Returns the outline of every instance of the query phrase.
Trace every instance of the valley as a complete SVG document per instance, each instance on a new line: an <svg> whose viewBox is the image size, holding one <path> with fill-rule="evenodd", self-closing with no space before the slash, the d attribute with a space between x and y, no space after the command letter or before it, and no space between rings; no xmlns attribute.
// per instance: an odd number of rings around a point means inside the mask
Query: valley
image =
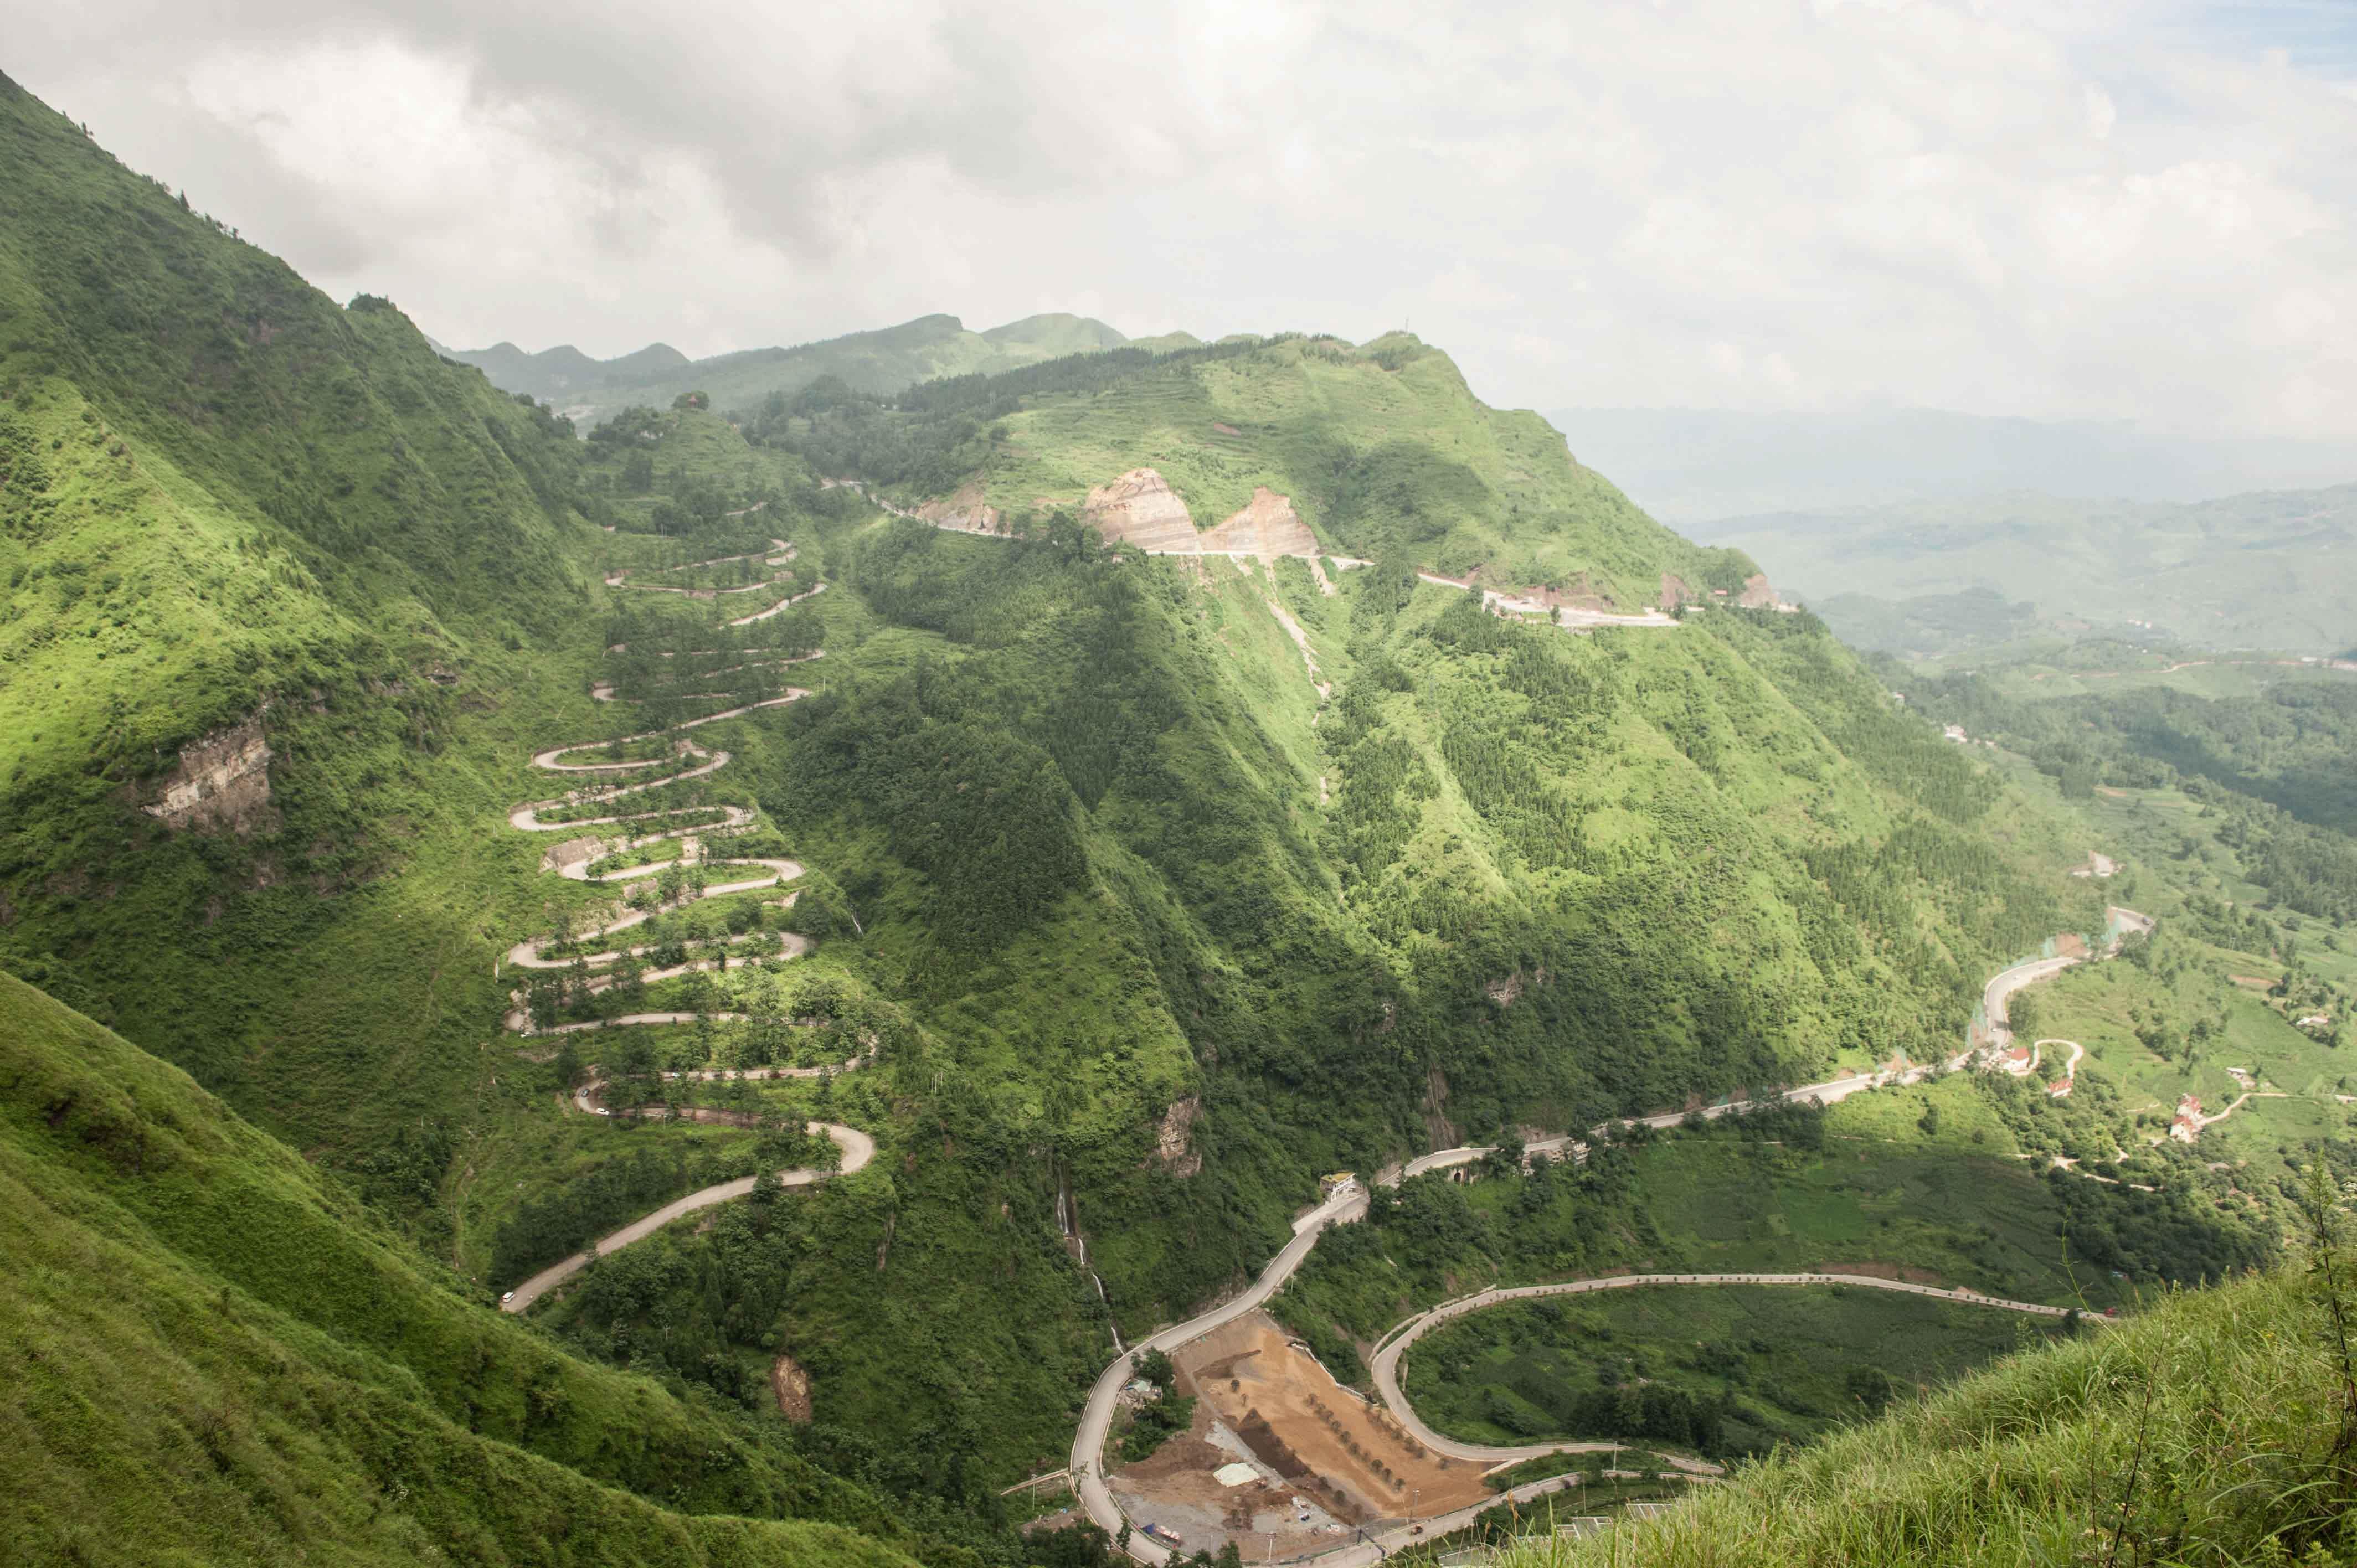
<svg viewBox="0 0 2357 1568"><path fill-rule="evenodd" d="M389 299L331 300L0 78L0 1175L14 1194L0 1315L27 1351L0 1413L27 1479L0 1524L39 1560L112 1562L153 1535L206 1561L761 1562L1076 1568L1287 1549L1372 1563L1565 1493L1623 1519L1707 1517L1877 1441L1930 1470L1985 1442L1957 1412L2007 1402L2116 1431L2129 1372L2180 1356L2298 1412L2331 1397L2329 1368L2213 1332L2238 1312L2298 1340L2313 1303L2285 1261L2335 1223L2301 1194L2357 1169L2340 1051L2356 980L2336 672L2165 661L2100 646L1986 678L1862 660L1739 550L1701 546L1650 519L1534 415L1484 403L1449 356L1405 332L1126 339L1076 317L969 334L952 318L705 364L652 352L600 370L593 427L438 352Z"/></svg>

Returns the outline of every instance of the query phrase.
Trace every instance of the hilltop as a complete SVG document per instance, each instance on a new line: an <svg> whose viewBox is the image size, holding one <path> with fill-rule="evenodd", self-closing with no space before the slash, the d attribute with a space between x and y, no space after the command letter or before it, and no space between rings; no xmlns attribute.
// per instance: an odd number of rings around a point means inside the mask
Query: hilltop
<svg viewBox="0 0 2357 1568"><path fill-rule="evenodd" d="M505 342L486 349L445 349L447 358L480 368L492 384L506 392L550 401L585 424L636 404L664 408L683 392L702 390L723 408L749 403L772 392L791 392L828 376L859 392L882 394L940 377L998 371L1058 357L1123 346L1129 339L1103 322L1066 314L1037 315L976 333L952 315L931 315L889 328L792 347L739 350L694 360L661 343L608 360L594 360L568 345L532 354Z"/></svg>

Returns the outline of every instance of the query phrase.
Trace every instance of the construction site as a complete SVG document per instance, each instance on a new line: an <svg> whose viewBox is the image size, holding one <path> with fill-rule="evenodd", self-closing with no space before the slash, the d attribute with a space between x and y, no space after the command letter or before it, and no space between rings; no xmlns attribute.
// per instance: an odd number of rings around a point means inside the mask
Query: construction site
<svg viewBox="0 0 2357 1568"><path fill-rule="evenodd" d="M1246 1557L1308 1555L1355 1541L1360 1528L1389 1528L1484 1501L1491 1496L1478 1463L1450 1459L1425 1448L1386 1412L1339 1383L1306 1348L1264 1312L1253 1311L1171 1352L1178 1393L1197 1399L1191 1427L1166 1442L1151 1457L1112 1473L1107 1481L1130 1519L1154 1526L1154 1538L1190 1553L1234 1541Z"/></svg>

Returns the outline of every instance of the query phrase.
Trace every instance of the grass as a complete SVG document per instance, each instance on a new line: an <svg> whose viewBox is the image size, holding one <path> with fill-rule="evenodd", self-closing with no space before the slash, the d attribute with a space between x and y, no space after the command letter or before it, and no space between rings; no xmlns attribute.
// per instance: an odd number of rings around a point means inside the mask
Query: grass
<svg viewBox="0 0 2357 1568"><path fill-rule="evenodd" d="M1597 1426L1575 1414L1587 1390L1638 1386L1670 1390L1716 1412L1724 1424L1718 1452L1764 1452L1778 1442L1808 1440L2041 1340L2058 1332L2052 1320L1863 1287L1662 1286L1510 1304L1457 1319L1420 1339L1408 1359L1405 1387L1422 1416L1448 1434L1468 1441L1504 1444L1620 1435L1610 1421Z"/></svg>
<svg viewBox="0 0 2357 1568"><path fill-rule="evenodd" d="M1606 1540L1532 1541L1501 1554L1505 1568L1573 1568L1632 1560L1664 1568L1738 1563L1770 1568L1827 1563L2019 1568L2061 1562L2238 1563L2346 1561L2357 1479L2347 1458L2352 1402L2344 1356L2314 1282L2289 1271L2172 1298L2115 1327L2010 1359L1877 1422L1770 1458L1652 1520L1631 1522Z"/></svg>
<svg viewBox="0 0 2357 1568"><path fill-rule="evenodd" d="M27 1561L263 1563L326 1551L347 1562L414 1562L438 1549L488 1563L544 1562L553 1520L562 1520L580 1562L904 1562L852 1530L780 1520L801 1514L898 1533L875 1501L722 1412L678 1400L652 1382L570 1359L420 1261L346 1195L178 1073L14 980L0 975L0 1173L9 1269L0 1285L0 1319L23 1364L0 1418L18 1471L0 1507L0 1527Z"/></svg>

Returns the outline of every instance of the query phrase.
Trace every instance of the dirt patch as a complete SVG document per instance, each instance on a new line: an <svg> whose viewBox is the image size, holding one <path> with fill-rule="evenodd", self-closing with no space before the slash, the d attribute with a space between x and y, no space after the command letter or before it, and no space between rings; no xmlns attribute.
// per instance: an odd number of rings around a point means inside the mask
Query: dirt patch
<svg viewBox="0 0 2357 1568"><path fill-rule="evenodd" d="M1202 536L1200 547L1206 552L1243 551L1269 560L1279 556L1316 554L1318 548L1315 536L1295 511L1287 497L1279 496L1265 486L1256 488L1249 505Z"/></svg>
<svg viewBox="0 0 2357 1568"><path fill-rule="evenodd" d="M942 527L968 532L994 533L1001 531L1002 517L997 510L985 503L982 480L976 477L960 487L951 497L925 502L914 514L918 519Z"/></svg>
<svg viewBox="0 0 2357 1568"><path fill-rule="evenodd" d="M1674 610L1683 604L1692 602L1696 596L1693 589L1675 575L1665 572L1661 575L1659 607L1664 611Z"/></svg>
<svg viewBox="0 0 2357 1568"><path fill-rule="evenodd" d="M1740 592L1736 598L1736 603L1742 607L1754 609L1770 607L1777 602L1777 595L1764 575L1756 573L1747 578Z"/></svg>
<svg viewBox="0 0 2357 1568"><path fill-rule="evenodd" d="M2087 944L2083 938L2074 933L2066 933L2057 938L2057 956L2077 959L2084 959L2089 951Z"/></svg>
<svg viewBox="0 0 2357 1568"><path fill-rule="evenodd" d="M773 1367L771 1382L780 1412L791 1423L808 1424L813 1419L812 1382L809 1373L790 1356L780 1354Z"/></svg>
<svg viewBox="0 0 2357 1568"><path fill-rule="evenodd" d="M2095 786L2096 793L2114 799L2126 799L2130 797L2130 791L2119 788L2104 786Z"/></svg>
<svg viewBox="0 0 2357 1568"><path fill-rule="evenodd" d="M1405 1516L1413 1498L1419 1512L1437 1512L1481 1500L1489 1495L1478 1466L1432 1454L1403 1431L1390 1416L1340 1386L1320 1363L1265 1314L1253 1312L1179 1352L1182 1369L1202 1369L1188 1374L1201 1401L1246 1443L1255 1457L1340 1519L1354 1523Z"/></svg>
<svg viewBox="0 0 2357 1568"><path fill-rule="evenodd" d="M2231 974L2229 978L2237 985L2246 988L2265 992L2272 989L2276 983L2269 978L2239 974Z"/></svg>
<svg viewBox="0 0 2357 1568"><path fill-rule="evenodd" d="M1241 432L1238 428L1231 424L1220 422L1213 422L1211 427L1213 431L1221 435L1231 436L1240 435Z"/></svg>

